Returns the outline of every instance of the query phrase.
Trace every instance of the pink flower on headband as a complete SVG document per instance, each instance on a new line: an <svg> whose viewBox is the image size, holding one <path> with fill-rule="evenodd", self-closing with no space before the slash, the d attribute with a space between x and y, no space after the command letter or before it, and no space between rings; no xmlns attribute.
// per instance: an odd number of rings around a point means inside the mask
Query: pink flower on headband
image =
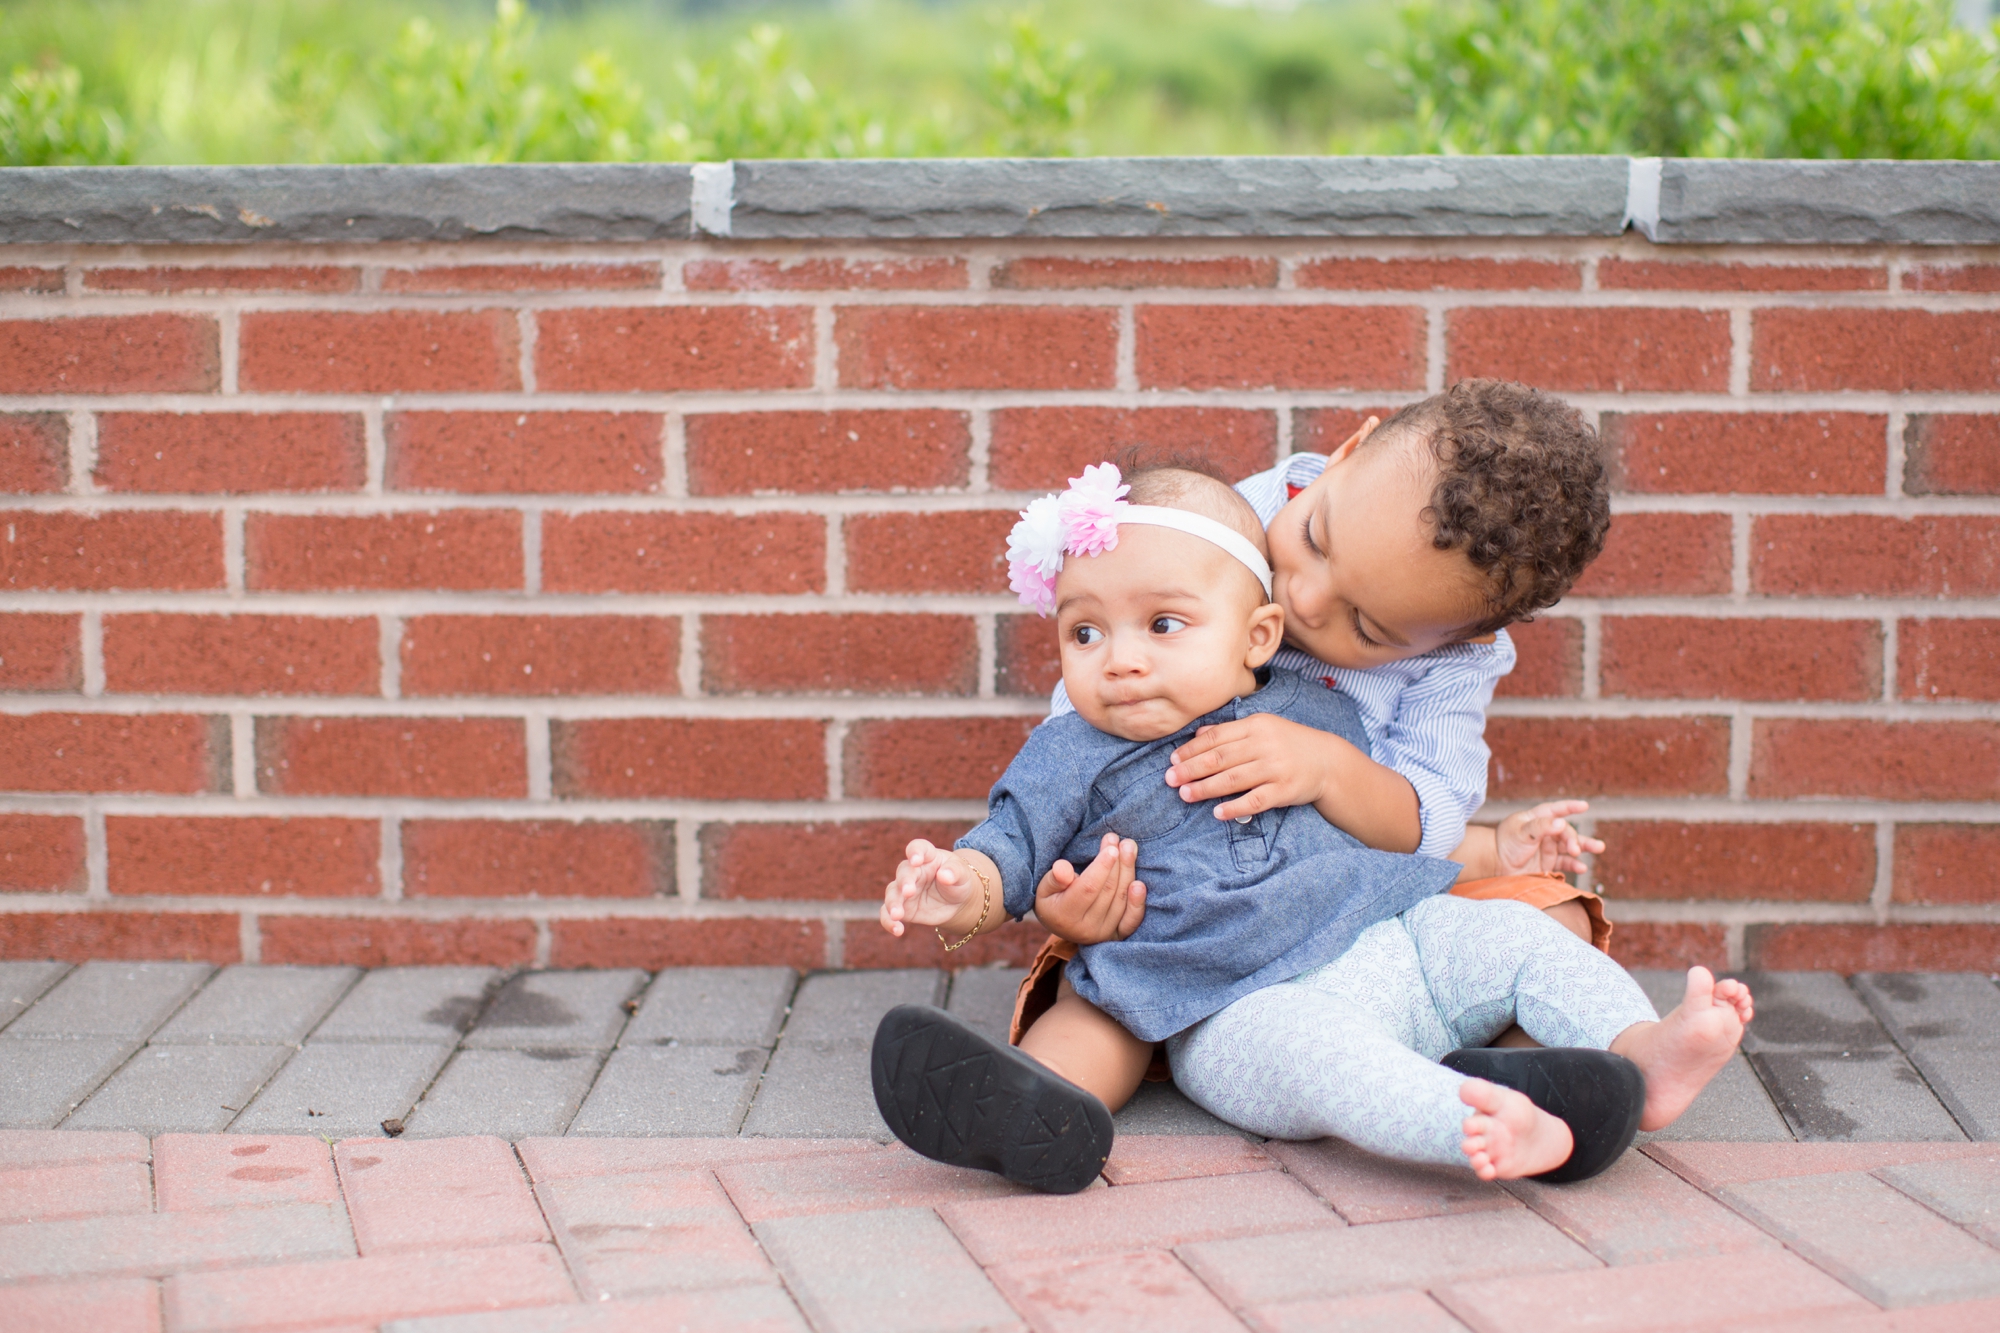
<svg viewBox="0 0 2000 1333"><path fill-rule="evenodd" d="M1046 618L1053 606L1055 581L1066 555L1095 555L1116 548L1118 519L1129 505L1122 497L1129 491L1114 464L1087 465L1081 477L1071 479L1068 491L1044 496L1031 503L1011 531L1008 544L1009 584L1024 605Z"/></svg>
<svg viewBox="0 0 2000 1333"><path fill-rule="evenodd" d="M1118 540L1117 523L1129 486L1123 484L1119 469L1113 463L1086 466L1081 477L1071 479L1069 489L1061 495L1059 504L1065 532L1065 549L1068 554L1095 555L1115 548Z"/></svg>

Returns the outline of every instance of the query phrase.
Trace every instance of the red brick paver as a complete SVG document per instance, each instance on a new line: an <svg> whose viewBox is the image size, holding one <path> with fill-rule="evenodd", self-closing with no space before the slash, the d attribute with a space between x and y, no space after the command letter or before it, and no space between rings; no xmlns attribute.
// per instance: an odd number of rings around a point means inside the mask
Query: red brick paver
<svg viewBox="0 0 2000 1333"><path fill-rule="evenodd" d="M160 1136L154 1147L154 1184L159 1212L169 1212L288 1203L340 1203L341 1196L327 1142L313 1137L172 1134Z"/></svg>
<svg viewBox="0 0 2000 1333"><path fill-rule="evenodd" d="M336 1146L335 1157L353 1221L356 1241L362 1255L526 1243L549 1240L549 1233L511 1147L499 1138L479 1137L420 1141L349 1140Z"/></svg>

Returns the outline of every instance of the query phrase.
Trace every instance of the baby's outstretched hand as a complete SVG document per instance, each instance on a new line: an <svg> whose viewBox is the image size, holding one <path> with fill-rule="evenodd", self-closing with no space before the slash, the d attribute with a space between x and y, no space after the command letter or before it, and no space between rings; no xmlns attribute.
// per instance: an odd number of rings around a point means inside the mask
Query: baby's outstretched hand
<svg viewBox="0 0 2000 1333"><path fill-rule="evenodd" d="M1067 860L1058 860L1036 888L1036 920L1058 937L1077 944L1092 944L1126 938L1136 930L1144 915L1145 885L1135 878L1137 843L1107 832L1102 839L1097 857L1080 873Z"/></svg>
<svg viewBox="0 0 2000 1333"><path fill-rule="evenodd" d="M1496 849L1499 874L1578 873L1586 868L1581 856L1600 854L1605 848L1603 841L1577 834L1566 818L1588 810L1587 802L1572 800L1545 803L1506 818L1496 829Z"/></svg>
<svg viewBox="0 0 2000 1333"><path fill-rule="evenodd" d="M904 859L898 866L894 880L887 885L880 920L885 930L898 937L904 934L905 924L939 926L950 922L978 887L978 878L972 867L955 852L941 849L921 838L907 844Z"/></svg>

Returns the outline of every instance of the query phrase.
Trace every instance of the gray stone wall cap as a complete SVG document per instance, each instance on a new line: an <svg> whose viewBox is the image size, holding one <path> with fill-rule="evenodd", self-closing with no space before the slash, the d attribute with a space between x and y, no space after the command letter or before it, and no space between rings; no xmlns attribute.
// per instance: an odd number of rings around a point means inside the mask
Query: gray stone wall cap
<svg viewBox="0 0 2000 1333"><path fill-rule="evenodd" d="M1840 161L1667 159L1661 166L1656 240L1663 243L1819 243L2000 244L2000 162L1946 161Z"/></svg>

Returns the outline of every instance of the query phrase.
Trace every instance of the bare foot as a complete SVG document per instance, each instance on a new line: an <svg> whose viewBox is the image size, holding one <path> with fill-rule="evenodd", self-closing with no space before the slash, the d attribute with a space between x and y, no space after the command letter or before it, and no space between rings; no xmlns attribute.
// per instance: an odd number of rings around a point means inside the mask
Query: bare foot
<svg viewBox="0 0 2000 1333"><path fill-rule="evenodd" d="M1739 981L1717 981L1706 968L1698 966L1690 968L1683 1002L1659 1022L1634 1024L1612 1042L1610 1050L1634 1061L1646 1078L1646 1099L1640 1122L1641 1130L1657 1130L1676 1120L1734 1053L1755 1011L1750 990Z"/></svg>
<svg viewBox="0 0 2000 1333"><path fill-rule="evenodd" d="M1462 1149L1475 1173L1483 1180L1515 1179L1551 1170L1568 1160L1575 1144L1567 1123L1535 1106L1524 1094L1474 1077L1461 1084L1458 1096L1476 1112L1464 1120Z"/></svg>

